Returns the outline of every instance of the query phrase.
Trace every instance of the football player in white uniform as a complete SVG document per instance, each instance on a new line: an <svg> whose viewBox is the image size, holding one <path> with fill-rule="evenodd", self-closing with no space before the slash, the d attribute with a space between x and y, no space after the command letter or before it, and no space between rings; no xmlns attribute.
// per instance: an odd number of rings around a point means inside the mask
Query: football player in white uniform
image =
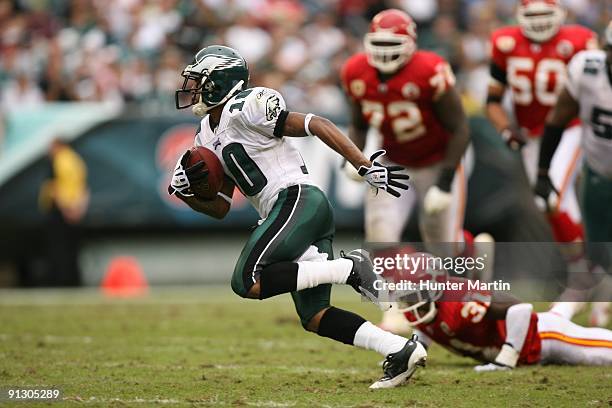
<svg viewBox="0 0 612 408"><path fill-rule="evenodd" d="M560 141L564 130L571 120L578 115L582 123L582 145L585 156L585 162L583 167L582 210L586 232L587 242L612 242L612 209L609 205L612 201L612 20L606 30L604 38L605 50L589 50L578 53L571 61L568 67L568 79L553 110L548 118L543 138L539 161L539 177L535 192L544 197L550 195L554 188L549 176L550 163ZM602 326L608 325L609 317L609 303L599 302L592 307L598 312L592 314L592 323ZM609 268L609 252L596 245L587 246L593 261L605 268ZM609 292L605 294L606 300L611 296Z"/></svg>
<svg viewBox="0 0 612 408"><path fill-rule="evenodd" d="M214 200L204 200L192 195L189 184L203 176L195 170L201 163L186 168L189 151L179 159L169 189L193 209L221 219L229 212L234 185L238 187L257 210L262 219L240 254L233 275L231 285L235 293L244 298L263 299L290 292L304 328L321 336L381 353L387 357L383 366L384 376L370 388L390 388L405 382L426 358L426 351L414 336L411 340L382 330L356 314L330 306L331 284L347 284L377 304L379 292L374 289L375 276L368 254L357 249L333 261L332 241L334 233L333 210L324 193L312 182L306 166L297 150L285 137L316 136L350 162L370 185L398 197L399 190L408 188L402 181L408 178L399 166L386 167L375 161L384 151L377 152L368 160L355 145L328 120L314 115L288 111L282 96L275 90L263 87L247 88L249 74L246 62L234 49L213 45L200 50L192 63L183 70L184 84L176 94L177 109L191 107L195 115L203 117L194 144L206 147L215 153L223 165L226 178L221 191Z"/></svg>

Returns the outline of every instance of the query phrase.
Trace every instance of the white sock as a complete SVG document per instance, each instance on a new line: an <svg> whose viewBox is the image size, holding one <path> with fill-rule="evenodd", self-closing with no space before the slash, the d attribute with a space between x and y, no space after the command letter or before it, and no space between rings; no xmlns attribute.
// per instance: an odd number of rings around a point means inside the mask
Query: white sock
<svg viewBox="0 0 612 408"><path fill-rule="evenodd" d="M298 262L298 269L296 290L300 290L315 287L321 284L331 283L344 284L348 278L353 266L353 261L349 259L341 258L336 260L326 261L302 261Z"/></svg>
<svg viewBox="0 0 612 408"><path fill-rule="evenodd" d="M406 344L408 340L405 338L386 331L374 325L370 322L365 322L360 326L355 335L353 344L364 349L376 351L384 356L400 351Z"/></svg>
<svg viewBox="0 0 612 408"><path fill-rule="evenodd" d="M516 304L509 307L506 313L505 323L506 329L506 337L505 341L511 345L519 354L523 347L530 324L533 307L530 303L519 303L521 304Z"/></svg>

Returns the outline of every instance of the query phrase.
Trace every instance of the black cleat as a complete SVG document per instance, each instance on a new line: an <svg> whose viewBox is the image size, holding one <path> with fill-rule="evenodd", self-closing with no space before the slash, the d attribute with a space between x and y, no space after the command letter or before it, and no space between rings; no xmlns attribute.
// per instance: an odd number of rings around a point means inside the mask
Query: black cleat
<svg viewBox="0 0 612 408"><path fill-rule="evenodd" d="M418 367L424 367L426 362L427 352L425 348L418 340L417 336L413 335L403 348L399 351L388 355L383 363L383 368L384 374L382 378L370 386L371 389L388 388L392 388L400 385L407 381L413 374Z"/></svg>
<svg viewBox="0 0 612 408"><path fill-rule="evenodd" d="M383 282L383 279L373 271L373 265L368 252L361 249L357 249L346 254L341 251L341 257L352 260L353 266L346 283L356 290L360 294L366 297L384 311L388 310L392 304L386 301L387 296L387 291L379 290L375 289L374 283L377 281Z"/></svg>

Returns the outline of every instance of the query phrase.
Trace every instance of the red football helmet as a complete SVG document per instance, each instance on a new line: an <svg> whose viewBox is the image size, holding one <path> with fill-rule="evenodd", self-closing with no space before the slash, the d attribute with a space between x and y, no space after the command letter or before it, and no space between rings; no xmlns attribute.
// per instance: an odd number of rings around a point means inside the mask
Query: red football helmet
<svg viewBox="0 0 612 408"><path fill-rule="evenodd" d="M563 23L565 19L566 15L564 8L560 5L558 0L522 0L517 11L517 19L523 33L528 38L537 42L543 42L548 40L556 34Z"/></svg>
<svg viewBox="0 0 612 408"><path fill-rule="evenodd" d="M369 63L383 73L392 73L396 71L408 61L416 50L416 25L410 16L404 12L396 9L390 9L378 13L372 20L370 26L370 31L365 35L364 44Z"/></svg>
<svg viewBox="0 0 612 408"><path fill-rule="evenodd" d="M395 249L395 253L404 259L409 258L402 268L389 271L383 275L388 281L403 285L402 289L392 291L389 295L392 302L396 304L399 311L404 312L410 312L414 318L408 322L412 325L423 323L427 323L433 320L437 312L435 302L443 296L444 290L432 286L428 287L428 283L436 283L441 284L447 281L448 275L443 266L442 259L425 252L416 252L410 247ZM413 287L408 287L410 283Z"/></svg>

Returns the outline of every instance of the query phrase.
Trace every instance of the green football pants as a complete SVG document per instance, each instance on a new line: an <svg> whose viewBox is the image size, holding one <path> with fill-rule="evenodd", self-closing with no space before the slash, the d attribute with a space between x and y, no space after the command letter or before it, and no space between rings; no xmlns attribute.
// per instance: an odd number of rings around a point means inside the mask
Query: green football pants
<svg viewBox="0 0 612 408"><path fill-rule="evenodd" d="M252 286L259 279L259 274L264 267L278 262L287 261L292 262L297 260L312 246L316 247L319 253L326 254L328 260L333 259L332 243L334 231L333 210L324 193L313 185L294 185L280 192L274 205L265 221L254 230L242 251L235 267L231 282L234 292L244 298ZM330 306L331 284L324 284L316 287L302 290L291 293L297 312L304 327L321 310Z"/></svg>

